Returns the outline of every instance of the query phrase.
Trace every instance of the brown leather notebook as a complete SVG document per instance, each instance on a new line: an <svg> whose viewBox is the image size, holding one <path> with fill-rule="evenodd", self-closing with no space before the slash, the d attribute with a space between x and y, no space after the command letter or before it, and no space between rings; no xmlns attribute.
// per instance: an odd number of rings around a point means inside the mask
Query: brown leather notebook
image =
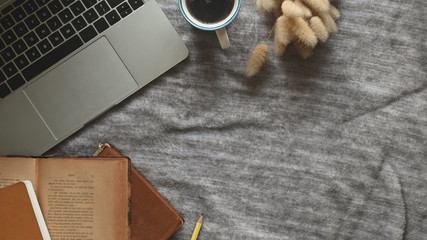
<svg viewBox="0 0 427 240"><path fill-rule="evenodd" d="M132 164L131 171L131 240L159 240L168 239L183 225L184 221L183 217L178 213L142 175ZM107 143L105 144L100 144L98 150L93 156L118 157L123 157L123 155L113 146Z"/></svg>
<svg viewBox="0 0 427 240"><path fill-rule="evenodd" d="M15 240L51 240L39 206L34 190L30 181L22 181L4 188L0 189L0 239Z"/></svg>

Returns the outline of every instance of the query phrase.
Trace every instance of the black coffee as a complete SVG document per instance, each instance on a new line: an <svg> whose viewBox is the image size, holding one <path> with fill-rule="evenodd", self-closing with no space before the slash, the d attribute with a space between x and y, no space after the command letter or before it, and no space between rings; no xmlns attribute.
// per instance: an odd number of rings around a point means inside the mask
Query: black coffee
<svg viewBox="0 0 427 240"><path fill-rule="evenodd" d="M226 18L231 12L234 4L234 0L187 0L187 6L190 13L201 22L210 23L214 23L222 20Z"/></svg>

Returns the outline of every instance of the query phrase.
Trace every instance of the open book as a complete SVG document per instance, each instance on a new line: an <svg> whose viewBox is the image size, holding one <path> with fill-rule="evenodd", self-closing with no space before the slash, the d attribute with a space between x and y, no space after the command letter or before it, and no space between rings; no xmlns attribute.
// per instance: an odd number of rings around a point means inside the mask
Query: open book
<svg viewBox="0 0 427 240"><path fill-rule="evenodd" d="M0 189L0 239L15 240L51 240L42 214L32 185L30 181L26 180Z"/></svg>
<svg viewBox="0 0 427 240"><path fill-rule="evenodd" d="M28 157L0 157L0 188L25 179L29 180L33 183L40 207L52 240L62 239L109 240L128 240L130 235L129 221L130 175L130 159L125 157L117 158L101 158L91 157L87 158L73 157L34 158Z"/></svg>

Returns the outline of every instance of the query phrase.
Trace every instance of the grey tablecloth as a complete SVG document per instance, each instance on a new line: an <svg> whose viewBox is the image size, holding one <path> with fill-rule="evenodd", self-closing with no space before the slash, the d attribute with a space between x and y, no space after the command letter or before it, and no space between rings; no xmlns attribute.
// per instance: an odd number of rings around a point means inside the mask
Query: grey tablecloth
<svg viewBox="0 0 427 240"><path fill-rule="evenodd" d="M214 32L205 32L192 28L182 17L176 0L160 0L159 4L189 48L190 54L186 60L49 152L49 154L92 154L99 142L110 142L132 157L136 166L185 218L186 222L172 239L189 239L200 213L205 213L205 221L199 239L427 239L427 38L427 2L423 0L399 1L378 1L364 0L335 2L342 15L338 23L340 32L316 48L312 57L305 61L300 58L295 50L290 48L283 58L270 55L268 64L257 78L247 79L242 74L251 49L266 38L274 21L270 15L256 13L255 1L244 0L238 18L227 28L233 47L221 51Z"/></svg>

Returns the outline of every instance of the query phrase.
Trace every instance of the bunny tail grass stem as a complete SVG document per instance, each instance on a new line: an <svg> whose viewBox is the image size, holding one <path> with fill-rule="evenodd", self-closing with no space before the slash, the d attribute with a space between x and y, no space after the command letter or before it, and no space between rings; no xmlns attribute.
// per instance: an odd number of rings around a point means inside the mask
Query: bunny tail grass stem
<svg viewBox="0 0 427 240"><path fill-rule="evenodd" d="M313 15L311 10L307 7L305 3L302 2L302 0L295 0L295 2L294 3L302 9L304 13L304 17L307 18L313 17L311 16Z"/></svg>
<svg viewBox="0 0 427 240"><path fill-rule="evenodd" d="M317 12L327 12L329 9L330 4L329 1L321 0L303 0L303 2L313 10Z"/></svg>
<svg viewBox="0 0 427 240"><path fill-rule="evenodd" d="M294 45L296 49L303 59L307 59L308 57L312 55L312 48L308 47L305 45L299 42L294 42Z"/></svg>
<svg viewBox="0 0 427 240"><path fill-rule="evenodd" d="M282 0L274 0L274 4L273 11L275 17L277 18L281 16L283 14L281 8Z"/></svg>
<svg viewBox="0 0 427 240"><path fill-rule="evenodd" d="M310 19L310 26L318 39L322 43L326 41L329 35L329 34L325 26L319 17L315 16Z"/></svg>
<svg viewBox="0 0 427 240"><path fill-rule="evenodd" d="M267 57L270 51L268 45L264 43L265 44L258 44L254 49L247 63L245 75L248 77L252 77L256 75L264 65L267 59Z"/></svg>
<svg viewBox="0 0 427 240"><path fill-rule="evenodd" d="M283 16L288 17L296 18L297 17L304 17L304 12L302 8L294 3L294 2L287 0L283 2L281 6L283 14Z"/></svg>
<svg viewBox="0 0 427 240"><path fill-rule="evenodd" d="M279 35L277 34L275 34L274 37L274 51L277 56L281 56L285 53L287 46L281 43L279 39Z"/></svg>
<svg viewBox="0 0 427 240"><path fill-rule="evenodd" d="M292 25L289 19L290 18L287 18L282 15L276 21L276 29L275 33L278 35L278 39L282 44L287 45L294 39L294 35L291 30L291 27Z"/></svg>
<svg viewBox="0 0 427 240"><path fill-rule="evenodd" d="M263 0L257 0L256 3L256 4L258 11L262 12L266 11L265 10L263 6Z"/></svg>
<svg viewBox="0 0 427 240"><path fill-rule="evenodd" d="M274 6L274 1L272 0L263 0L263 9L268 12L271 12L273 10Z"/></svg>
<svg viewBox="0 0 427 240"><path fill-rule="evenodd" d="M296 19L292 19L293 23L293 27L292 30L294 34L298 39L298 40L304 44L308 47L313 48L315 47L318 41L318 40L315 34L306 21L302 18L294 18Z"/></svg>
<svg viewBox="0 0 427 240"><path fill-rule="evenodd" d="M275 22L271 30L270 31L270 32L266 40L265 39L265 43L268 42L268 41L270 38L275 28L276 24Z"/></svg>
<svg viewBox="0 0 427 240"><path fill-rule="evenodd" d="M330 5L330 10L329 12L331 16L335 21L339 19L340 18L340 14L337 8L336 8L332 5Z"/></svg>
<svg viewBox="0 0 427 240"><path fill-rule="evenodd" d="M319 12L319 17L322 21L326 28L329 33L336 33L338 31L337 26L334 20L330 14L328 13L330 12L321 12L320 14Z"/></svg>

